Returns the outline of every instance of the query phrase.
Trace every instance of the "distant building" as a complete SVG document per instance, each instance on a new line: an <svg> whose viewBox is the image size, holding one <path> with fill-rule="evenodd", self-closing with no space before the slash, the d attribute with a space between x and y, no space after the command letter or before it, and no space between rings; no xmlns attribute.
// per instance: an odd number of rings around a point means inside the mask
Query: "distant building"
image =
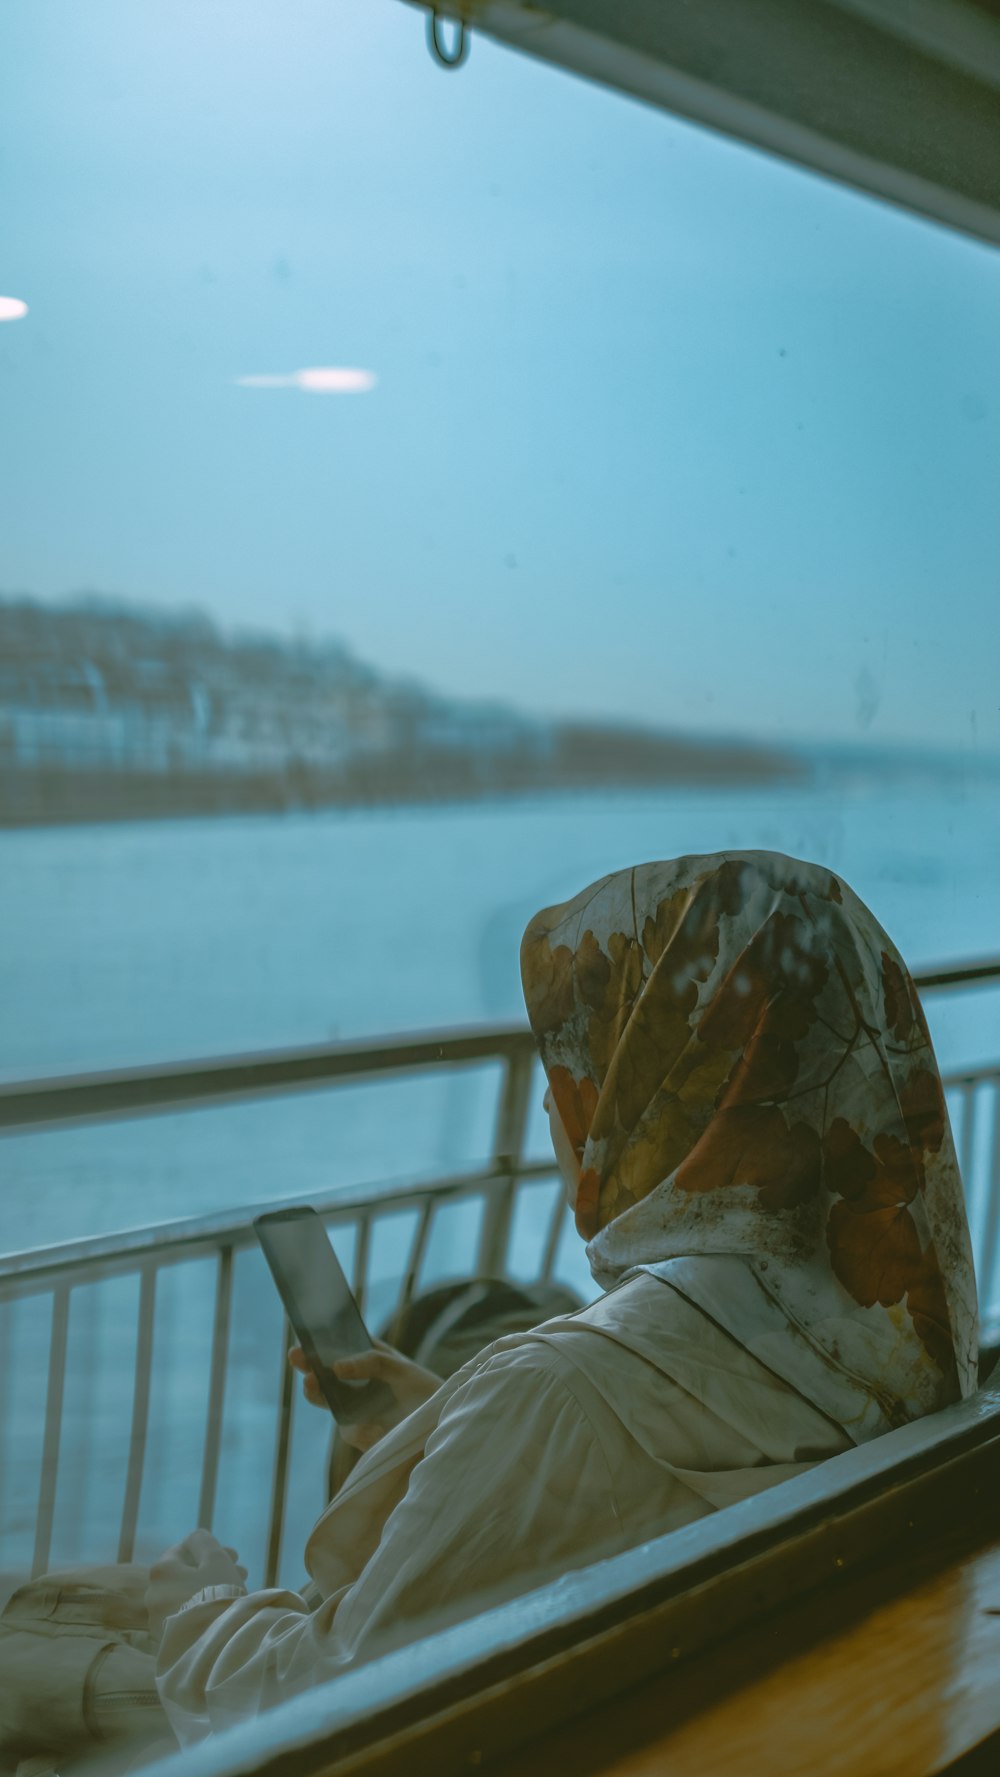
<svg viewBox="0 0 1000 1777"><path fill-rule="evenodd" d="M529 720L502 706L466 704L429 693L418 684L386 682L336 643L302 643L255 637L226 639L201 615L164 616L92 600L62 607L0 601L0 821L63 820L357 802L465 798L518 790L643 783L756 781L795 774L801 766L786 755L736 742L713 742L627 729Z"/></svg>

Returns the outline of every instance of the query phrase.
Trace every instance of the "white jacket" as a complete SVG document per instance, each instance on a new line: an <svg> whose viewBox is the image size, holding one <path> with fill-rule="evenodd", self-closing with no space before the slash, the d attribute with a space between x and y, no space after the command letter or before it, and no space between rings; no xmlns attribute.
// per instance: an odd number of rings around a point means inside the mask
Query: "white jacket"
<svg viewBox="0 0 1000 1777"><path fill-rule="evenodd" d="M457 1373L435 1395L364 1456L309 1537L305 1563L324 1600L313 1612L296 1592L269 1589L226 1604L204 1603L167 1620L156 1673L163 1702L181 1742L196 1740L436 1628L761 1491L850 1446L848 1436L661 1278L644 1273L633 1276L583 1311L497 1342Z"/></svg>

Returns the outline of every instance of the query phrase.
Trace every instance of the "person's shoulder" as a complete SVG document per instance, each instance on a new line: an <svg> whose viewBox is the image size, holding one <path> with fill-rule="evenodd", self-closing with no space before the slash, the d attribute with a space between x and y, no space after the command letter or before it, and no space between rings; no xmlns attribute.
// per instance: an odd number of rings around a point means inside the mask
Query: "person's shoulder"
<svg viewBox="0 0 1000 1777"><path fill-rule="evenodd" d="M537 1444L543 1430L547 1437L558 1423L563 1442L573 1442L573 1430L586 1422L586 1411L579 1398L575 1368L553 1343L529 1336L519 1343L487 1348L476 1363L466 1366L460 1378L456 1377L443 1404L436 1429L429 1440L426 1451L464 1447L464 1440L473 1433L478 1447L492 1450L501 1467L525 1444Z"/></svg>
<svg viewBox="0 0 1000 1777"><path fill-rule="evenodd" d="M656 1310L668 1309L672 1293L654 1279L641 1272L576 1311L557 1315L528 1331L501 1337L464 1366L460 1373L462 1392L472 1385L477 1395L555 1390L577 1396L581 1363L585 1372L590 1365L583 1352L606 1346L610 1337L620 1350L631 1347L639 1328L647 1333L656 1320Z"/></svg>
<svg viewBox="0 0 1000 1777"><path fill-rule="evenodd" d="M561 1321L551 1323L553 1332L566 1325L577 1331L591 1330L604 1333L612 1326L635 1319L647 1320L652 1312L658 1311L668 1302L672 1292L665 1290L659 1279L643 1271L637 1271L599 1296L576 1314Z"/></svg>
<svg viewBox="0 0 1000 1777"><path fill-rule="evenodd" d="M520 1335L502 1339L484 1349L477 1359L466 1365L448 1407L490 1407L499 1415L528 1413L530 1407L544 1400L546 1412L555 1412L560 1406L579 1405L579 1365L566 1344L566 1325L586 1327L586 1321L576 1314L569 1323L562 1318Z"/></svg>
<svg viewBox="0 0 1000 1777"><path fill-rule="evenodd" d="M545 1328L540 1328L519 1337L516 1341L501 1340L483 1352L473 1374L495 1386L512 1386L522 1385L534 1378L541 1382L560 1376L565 1366L555 1339L549 1337Z"/></svg>

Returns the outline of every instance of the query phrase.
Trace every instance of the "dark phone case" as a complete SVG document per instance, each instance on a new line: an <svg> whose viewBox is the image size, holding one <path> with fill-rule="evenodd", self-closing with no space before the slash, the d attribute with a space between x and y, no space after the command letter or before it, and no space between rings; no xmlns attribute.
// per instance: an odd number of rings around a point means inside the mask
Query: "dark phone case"
<svg viewBox="0 0 1000 1777"><path fill-rule="evenodd" d="M266 1232L269 1221L309 1221L309 1216L295 1217L279 1212L255 1218L253 1225L290 1323L331 1412L339 1424L352 1425L364 1420L377 1421L387 1408L395 1408L395 1398L385 1382L372 1381L358 1388L338 1381L322 1362L316 1348L310 1327L300 1314L294 1294L283 1275L279 1258L269 1250ZM365 1323L355 1303L358 1319L371 1342ZM344 1287L351 1293L341 1272ZM323 1223L316 1217L320 1229Z"/></svg>
<svg viewBox="0 0 1000 1777"><path fill-rule="evenodd" d="M320 1361L304 1326L297 1326L285 1300L286 1313L331 1412L339 1424L347 1426L366 1420L378 1422L387 1407L395 1407L395 1398L386 1384L378 1381L367 1382L363 1387L352 1387L338 1381Z"/></svg>

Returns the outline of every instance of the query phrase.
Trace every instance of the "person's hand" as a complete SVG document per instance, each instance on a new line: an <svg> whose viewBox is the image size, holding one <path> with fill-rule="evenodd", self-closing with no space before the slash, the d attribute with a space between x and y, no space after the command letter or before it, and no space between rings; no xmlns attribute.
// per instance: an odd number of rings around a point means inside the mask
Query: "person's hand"
<svg viewBox="0 0 1000 1777"><path fill-rule="evenodd" d="M239 1564L236 1549L223 1545L208 1531L197 1529L177 1544L165 1550L151 1566L145 1600L148 1612L150 1634L158 1641L165 1620L204 1587L219 1584L245 1585L248 1570Z"/></svg>
<svg viewBox="0 0 1000 1777"><path fill-rule="evenodd" d="M375 1381L385 1383L394 1398L395 1406L381 1413L378 1421L360 1421L352 1425L341 1425L338 1430L344 1442L361 1452L369 1449L392 1428L433 1395L441 1385L441 1378L407 1358L383 1341L376 1340L372 1350L357 1357L341 1360L331 1367L333 1375L344 1382ZM303 1374L303 1395L310 1404L330 1410L302 1348L294 1346L289 1352L289 1363Z"/></svg>

